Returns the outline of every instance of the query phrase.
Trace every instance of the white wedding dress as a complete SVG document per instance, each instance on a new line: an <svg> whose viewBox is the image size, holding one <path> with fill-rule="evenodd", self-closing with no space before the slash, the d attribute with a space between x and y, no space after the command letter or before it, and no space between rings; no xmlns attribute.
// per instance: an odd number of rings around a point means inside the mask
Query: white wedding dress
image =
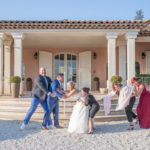
<svg viewBox="0 0 150 150"><path fill-rule="evenodd" d="M89 110L88 106L83 105L82 103L77 101L73 109L72 115L71 115L69 124L68 131L71 133L87 133L89 128L88 123L89 114ZM76 94L73 96L75 99L79 99L79 98L84 101L85 101L85 98L80 95L81 94Z"/></svg>

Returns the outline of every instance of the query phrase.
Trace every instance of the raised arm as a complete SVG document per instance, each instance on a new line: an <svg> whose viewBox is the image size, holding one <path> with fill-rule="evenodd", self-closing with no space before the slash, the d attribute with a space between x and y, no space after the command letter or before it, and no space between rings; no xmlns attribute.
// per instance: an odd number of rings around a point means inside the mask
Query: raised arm
<svg viewBox="0 0 150 150"><path fill-rule="evenodd" d="M68 93L66 93L67 98L68 98L72 96L78 92L76 89L74 89Z"/></svg>
<svg viewBox="0 0 150 150"><path fill-rule="evenodd" d="M111 91L111 92L102 98L96 101L100 102L101 100L110 99L111 100L117 96L118 96L116 92L117 91Z"/></svg>

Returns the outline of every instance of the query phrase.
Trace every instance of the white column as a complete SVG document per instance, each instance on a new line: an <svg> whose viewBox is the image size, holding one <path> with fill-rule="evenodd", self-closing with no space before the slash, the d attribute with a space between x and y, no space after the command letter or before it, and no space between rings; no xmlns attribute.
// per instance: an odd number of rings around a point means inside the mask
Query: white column
<svg viewBox="0 0 150 150"><path fill-rule="evenodd" d="M131 83L132 76L133 78L135 75L135 40L137 36L138 32L128 32L127 34L126 32L127 42L127 84L130 85Z"/></svg>
<svg viewBox="0 0 150 150"><path fill-rule="evenodd" d="M10 88L11 90L10 85L10 81L11 67L11 48L12 40L5 40L4 43L4 94L6 95L10 95L11 91Z"/></svg>
<svg viewBox="0 0 150 150"><path fill-rule="evenodd" d="M127 74L126 66L126 61L127 63L126 59L127 47L127 42L125 41L120 41L119 44L119 76L121 76L125 82L126 78L126 72Z"/></svg>
<svg viewBox="0 0 150 150"><path fill-rule="evenodd" d="M23 88L22 73L22 44L23 34L21 33L12 33L12 35L14 39L14 76L19 76L21 78L20 89L20 95L24 94L23 93Z"/></svg>
<svg viewBox="0 0 150 150"><path fill-rule="evenodd" d="M4 94L3 93L3 33L0 33L0 95Z"/></svg>
<svg viewBox="0 0 150 150"><path fill-rule="evenodd" d="M109 32L107 33L108 45L108 75L107 88L111 89L111 85L110 80L112 76L116 75L116 40L118 33L116 32Z"/></svg>
<svg viewBox="0 0 150 150"><path fill-rule="evenodd" d="M22 40L23 34L21 33L12 33L12 35L14 39L14 75L17 76L22 77Z"/></svg>

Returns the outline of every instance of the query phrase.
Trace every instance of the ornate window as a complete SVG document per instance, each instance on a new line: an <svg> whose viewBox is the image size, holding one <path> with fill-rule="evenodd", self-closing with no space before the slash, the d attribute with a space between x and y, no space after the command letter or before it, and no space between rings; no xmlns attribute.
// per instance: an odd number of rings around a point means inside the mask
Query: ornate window
<svg viewBox="0 0 150 150"><path fill-rule="evenodd" d="M140 64L141 63L137 62L135 64L135 72L136 74L140 74Z"/></svg>
<svg viewBox="0 0 150 150"><path fill-rule="evenodd" d="M62 53L55 55L55 77L56 77L58 73L64 73L64 72L66 73L66 77L67 81L74 81L76 84L77 80L77 56L75 54L65 53Z"/></svg>

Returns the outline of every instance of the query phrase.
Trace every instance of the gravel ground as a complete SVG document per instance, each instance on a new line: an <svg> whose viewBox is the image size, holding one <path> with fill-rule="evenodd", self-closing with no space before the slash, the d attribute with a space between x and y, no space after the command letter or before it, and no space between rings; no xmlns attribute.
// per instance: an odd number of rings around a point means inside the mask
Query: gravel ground
<svg viewBox="0 0 150 150"><path fill-rule="evenodd" d="M95 134L91 135L85 134L69 134L67 131L67 124L66 126L65 124L63 129L58 129L46 131L41 130L41 124L36 122L30 122L26 129L22 131L20 128L21 122L19 121L0 121L0 150L150 150L150 130L148 129L140 129L137 124L135 127L135 130L131 131L127 131L128 125L127 121L120 121L101 123L96 124L95 127L96 127Z"/></svg>

